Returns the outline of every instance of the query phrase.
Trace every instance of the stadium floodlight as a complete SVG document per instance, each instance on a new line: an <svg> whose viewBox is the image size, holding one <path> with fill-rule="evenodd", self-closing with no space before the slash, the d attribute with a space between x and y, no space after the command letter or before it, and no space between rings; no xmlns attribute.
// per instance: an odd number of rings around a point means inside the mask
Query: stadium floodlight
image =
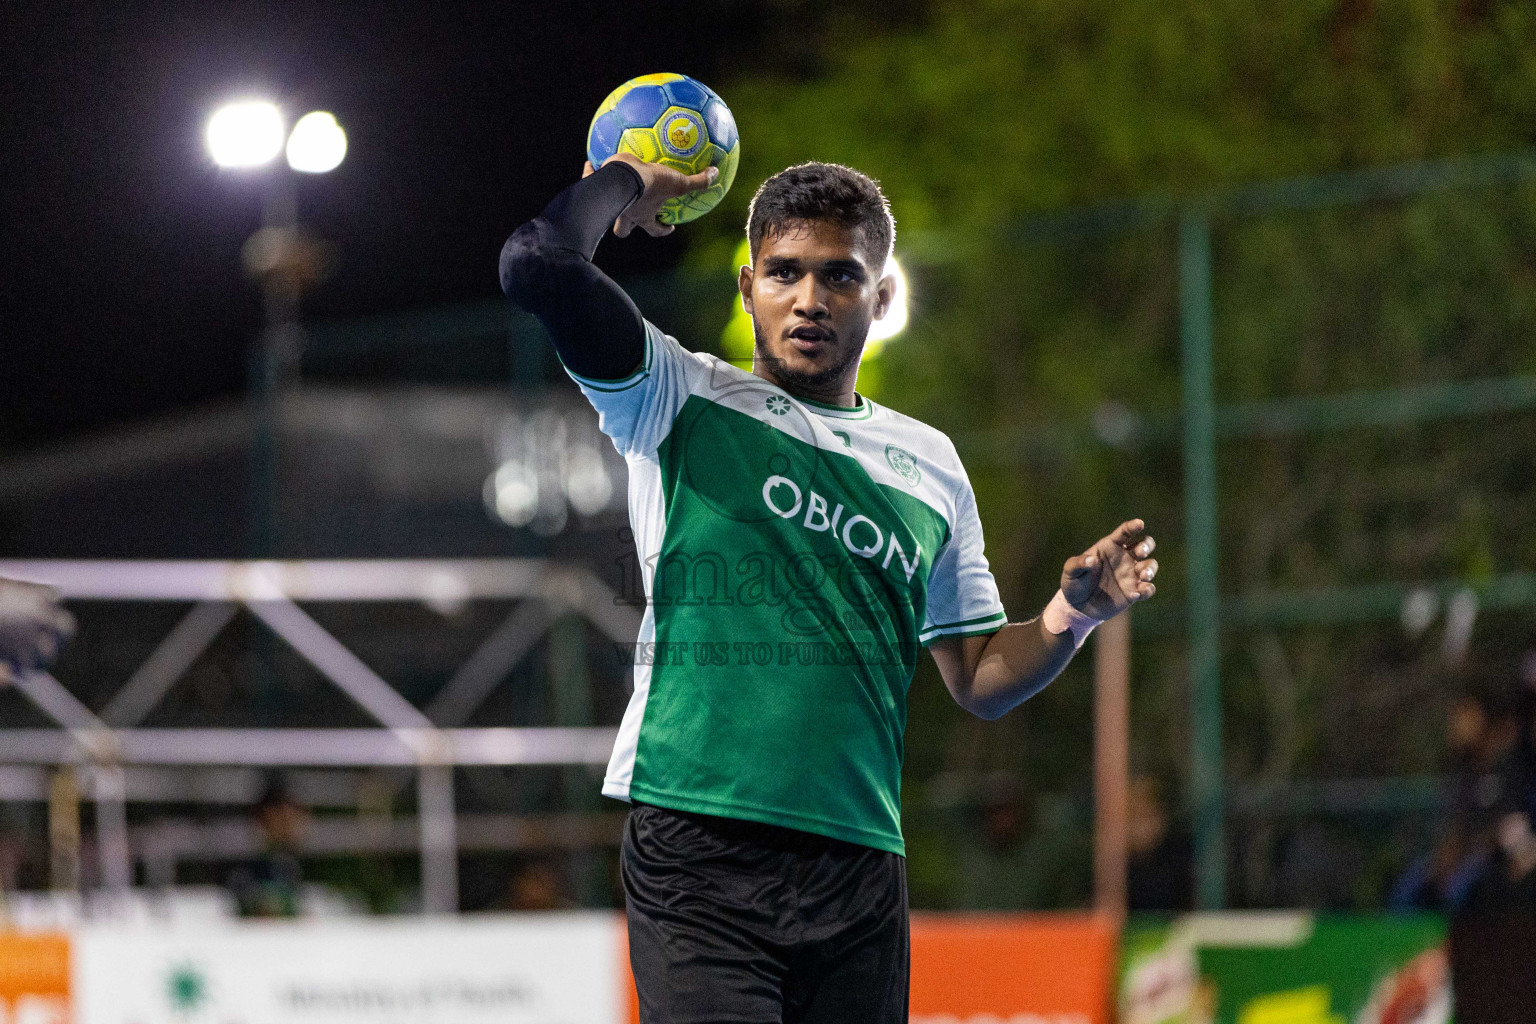
<svg viewBox="0 0 1536 1024"><path fill-rule="evenodd" d="M285 128L281 112L274 103L264 100L246 100L228 104L217 110L209 120L206 131L206 142L214 163L223 168L251 168L263 166L274 160L283 149Z"/></svg>
<svg viewBox="0 0 1536 1024"><path fill-rule="evenodd" d="M532 467L517 459L510 459L499 467L486 482L484 493L485 502L502 522L517 529L530 524L536 516L539 505L539 479Z"/></svg>
<svg viewBox="0 0 1536 1024"><path fill-rule="evenodd" d="M347 141L345 133L332 114L324 111L312 111L299 119L289 136L286 147L286 155L289 166L294 170L307 173L326 173L340 165L346 153Z"/></svg>
<svg viewBox="0 0 1536 1024"><path fill-rule="evenodd" d="M865 356L873 355L883 342L897 335L906 327L909 316L908 300L909 292L906 276L893 254L888 258L883 275L895 276L896 285L891 307L883 318L872 323L866 339Z"/></svg>

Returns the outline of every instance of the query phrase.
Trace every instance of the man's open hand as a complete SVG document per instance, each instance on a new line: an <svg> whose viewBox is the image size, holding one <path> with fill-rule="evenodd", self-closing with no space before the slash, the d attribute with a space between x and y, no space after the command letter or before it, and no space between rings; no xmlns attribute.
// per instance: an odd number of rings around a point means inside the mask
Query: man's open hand
<svg viewBox="0 0 1536 1024"><path fill-rule="evenodd" d="M1155 540L1145 532L1145 523L1138 518L1125 522L1081 554L1066 561L1061 579L1061 589L1068 602L1080 611L1102 621L1113 617L1131 604L1151 597L1155 592L1154 578L1158 569L1158 562L1150 556L1155 548Z"/></svg>
<svg viewBox="0 0 1536 1024"><path fill-rule="evenodd" d="M604 165L616 161L623 161L635 169L641 178L643 191L616 220L613 229L616 236L625 237L637 226L656 238L675 231L675 225L662 224L657 218L660 208L667 200L710 187L718 177L718 168L711 167L692 175L685 175L673 168L657 163L646 162L630 153L617 153L604 161ZM583 178L595 172L589 160L584 166Z"/></svg>

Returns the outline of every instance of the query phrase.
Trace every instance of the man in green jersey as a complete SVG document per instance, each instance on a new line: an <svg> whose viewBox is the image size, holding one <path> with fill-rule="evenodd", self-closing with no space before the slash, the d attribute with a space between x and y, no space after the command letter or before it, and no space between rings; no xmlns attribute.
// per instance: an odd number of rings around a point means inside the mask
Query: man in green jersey
<svg viewBox="0 0 1536 1024"><path fill-rule="evenodd" d="M601 426L628 463L630 516L649 600L636 649L635 691L619 733L602 792L633 804L621 850L633 966L645 1022L905 1021L907 1014L907 905L899 797L906 695L920 646L929 649L954 700L980 717L997 718L1059 674L1093 626L1154 593L1153 540L1134 518L1065 563L1058 594L1037 619L1009 624L986 560L974 495L954 447L942 432L872 401L854 389L869 325L889 310L895 281L883 274L895 232L888 206L875 181L844 166L814 163L789 168L767 180L753 199L747 227L751 256L737 283L757 339L751 372L684 347L647 320L590 259L606 229L670 233L655 217L663 200L710 184L710 171L692 177L620 154L566 190L509 238L500 263L504 291L541 318L567 371L599 413Z"/></svg>

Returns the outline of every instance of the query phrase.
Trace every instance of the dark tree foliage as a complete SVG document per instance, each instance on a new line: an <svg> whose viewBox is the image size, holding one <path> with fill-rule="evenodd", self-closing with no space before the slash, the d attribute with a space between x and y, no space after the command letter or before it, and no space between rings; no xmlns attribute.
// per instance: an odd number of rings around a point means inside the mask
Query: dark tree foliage
<svg viewBox="0 0 1536 1024"><path fill-rule="evenodd" d="M1536 10L1516 2L1318 0L1262 7L1234 0L1169 5L1145 0L970 0L887 21L869 5L830 15L793 2L773 9L805 26L735 80L718 83L743 131L741 185L695 231L694 267L709 274L728 264L755 181L807 158L849 163L883 181L898 220L897 250L913 278L914 320L905 334L866 365L860 387L955 436L978 492L991 560L1013 619L1032 616L1054 590L1062 561L1128 515L1144 515L1161 540L1160 605L1182 601L1182 472L1176 428L1121 447L1104 442L1128 416L1165 424L1180 406L1174 226L1169 219L1020 243L1009 226L1047 210L1133 199L1180 200L1245 182L1526 148L1536 115ZM1536 373L1536 186L1482 185L1400 202L1215 221L1216 381L1221 404ZM1536 415L1512 415L1229 441L1219 448L1220 569L1224 596L1286 588L1485 578L1531 566L1536 555L1530 467L1536 463ZM1349 777L1422 776L1440 772L1448 691L1437 628L1413 638L1395 621L1228 630L1223 648L1227 776L1234 787ZM1086 806L1091 780L1091 691L1086 657L1040 697L995 724L973 721L951 706L930 665L914 684L906 792L917 902L954 902L948 813L965 804L966 781L1003 770ZM1134 652L1133 763L1180 789L1186 756L1184 645L1175 625L1146 611ZM1285 889L1277 863L1288 822L1264 820L1235 830L1234 901L1271 904L1323 898ZM1373 903L1419 833L1360 824L1341 829L1356 876L1340 901ZM1480 621L1471 658L1506 665L1531 633L1525 614ZM1086 899L1086 875L1059 902Z"/></svg>

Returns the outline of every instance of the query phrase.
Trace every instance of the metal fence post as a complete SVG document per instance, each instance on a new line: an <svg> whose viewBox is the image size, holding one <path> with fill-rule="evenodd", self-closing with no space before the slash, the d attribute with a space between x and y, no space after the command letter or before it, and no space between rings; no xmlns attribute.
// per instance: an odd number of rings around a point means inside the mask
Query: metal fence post
<svg viewBox="0 0 1536 1024"><path fill-rule="evenodd" d="M582 620L569 613L559 618L550 628L548 663L557 727L587 727L593 718L590 668ZM606 883L602 859L590 851L572 854L569 884L579 906L599 906L604 900ZM567 805L574 810L593 811L600 802L598 781L586 767L577 765L564 768L562 784Z"/></svg>
<svg viewBox="0 0 1536 1024"><path fill-rule="evenodd" d="M1180 216L1178 236L1179 297L1183 401L1183 445L1185 494L1190 708L1189 790L1193 832L1196 904L1201 909L1219 909L1225 900L1225 863L1221 697L1220 693L1214 411L1212 342L1211 229L1209 214L1202 210L1187 210Z"/></svg>
<svg viewBox="0 0 1536 1024"><path fill-rule="evenodd" d="M428 914L452 914L458 912L458 850L454 788L453 765L422 763L418 772L418 808L421 850L422 892L422 912Z"/></svg>
<svg viewBox="0 0 1536 1024"><path fill-rule="evenodd" d="M1129 759L1129 726L1130 614L1129 610L1098 627L1094 641L1095 698L1094 781L1095 811L1095 909L1116 921L1123 921L1127 911L1127 814Z"/></svg>
<svg viewBox="0 0 1536 1024"><path fill-rule="evenodd" d="M91 769L91 781L95 802L97 843L102 887L115 896L124 895L133 885L133 869L129 842L126 809L126 776L122 767L114 764L98 764Z"/></svg>

